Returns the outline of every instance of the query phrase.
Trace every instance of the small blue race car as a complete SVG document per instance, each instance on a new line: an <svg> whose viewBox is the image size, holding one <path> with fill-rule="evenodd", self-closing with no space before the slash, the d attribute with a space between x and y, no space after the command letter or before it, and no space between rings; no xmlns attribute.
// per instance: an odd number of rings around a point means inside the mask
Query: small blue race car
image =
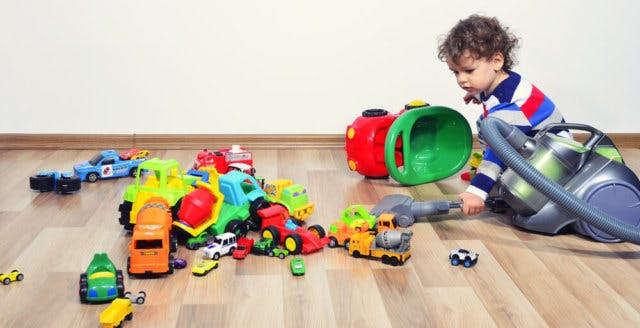
<svg viewBox="0 0 640 328"><path fill-rule="evenodd" d="M135 177L139 165L146 160L146 158L132 159L122 159L120 155L114 150L104 150L94 156L91 160L74 165L74 175L78 176L82 181L95 182L99 179L114 178L128 176Z"/></svg>

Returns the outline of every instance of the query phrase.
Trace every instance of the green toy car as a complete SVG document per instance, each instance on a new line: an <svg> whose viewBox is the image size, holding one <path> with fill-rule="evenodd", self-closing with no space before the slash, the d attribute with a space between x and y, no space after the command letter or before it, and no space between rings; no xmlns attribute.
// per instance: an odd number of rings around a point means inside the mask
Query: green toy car
<svg viewBox="0 0 640 328"><path fill-rule="evenodd" d="M305 267L304 259L300 257L296 257L290 260L292 261L290 262L292 274L296 276L304 275L306 270Z"/></svg>
<svg viewBox="0 0 640 328"><path fill-rule="evenodd" d="M94 302L101 302L110 301L119 297L124 297L124 287L122 270L117 270L113 263L109 258L106 253L96 253L93 258L86 271L80 275L79 290L79 295L81 303Z"/></svg>
<svg viewBox="0 0 640 328"><path fill-rule="evenodd" d="M273 250L275 246L274 247L273 239L269 238L264 238L264 237L257 240L256 240L251 248L251 253L258 255L267 255Z"/></svg>
<svg viewBox="0 0 640 328"><path fill-rule="evenodd" d="M290 254L289 250L285 249L278 248L274 248L267 254L271 257L275 257L274 256L281 258L279 259L283 259Z"/></svg>

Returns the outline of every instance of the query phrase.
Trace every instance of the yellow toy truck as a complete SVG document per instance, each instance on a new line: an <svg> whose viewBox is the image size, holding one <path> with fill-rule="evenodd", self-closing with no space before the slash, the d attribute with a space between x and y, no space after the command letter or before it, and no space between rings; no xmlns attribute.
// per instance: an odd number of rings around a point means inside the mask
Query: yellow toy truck
<svg viewBox="0 0 640 328"><path fill-rule="evenodd" d="M100 315L100 322L104 328L110 328L119 327L124 320L131 320L133 316L133 309L132 304L130 299L126 298L115 298L112 302Z"/></svg>

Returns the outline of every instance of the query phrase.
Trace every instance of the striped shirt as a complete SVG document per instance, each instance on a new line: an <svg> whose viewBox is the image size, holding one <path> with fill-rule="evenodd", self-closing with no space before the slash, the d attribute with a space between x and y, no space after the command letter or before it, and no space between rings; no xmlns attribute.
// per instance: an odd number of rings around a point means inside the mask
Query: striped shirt
<svg viewBox="0 0 640 328"><path fill-rule="evenodd" d="M509 77L500 83L490 95L481 94L480 99L483 104L484 111L477 121L478 127L483 119L488 116L499 118L523 131L526 135L533 136L541 128L551 123L557 123L564 122L562 115L556 108L553 102L538 89L515 72L508 71ZM505 166L491 149L485 143L479 129L478 138L484 149L484 156L475 176L466 191L485 199L495 183L498 177L505 168Z"/></svg>

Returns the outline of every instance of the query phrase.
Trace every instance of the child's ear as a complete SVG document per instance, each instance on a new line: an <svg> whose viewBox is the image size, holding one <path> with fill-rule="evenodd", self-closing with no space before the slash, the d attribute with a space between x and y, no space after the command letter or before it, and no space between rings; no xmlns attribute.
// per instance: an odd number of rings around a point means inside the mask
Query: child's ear
<svg viewBox="0 0 640 328"><path fill-rule="evenodd" d="M504 65L504 57L502 53L500 52L495 52L491 57L490 62L494 71L501 71Z"/></svg>

